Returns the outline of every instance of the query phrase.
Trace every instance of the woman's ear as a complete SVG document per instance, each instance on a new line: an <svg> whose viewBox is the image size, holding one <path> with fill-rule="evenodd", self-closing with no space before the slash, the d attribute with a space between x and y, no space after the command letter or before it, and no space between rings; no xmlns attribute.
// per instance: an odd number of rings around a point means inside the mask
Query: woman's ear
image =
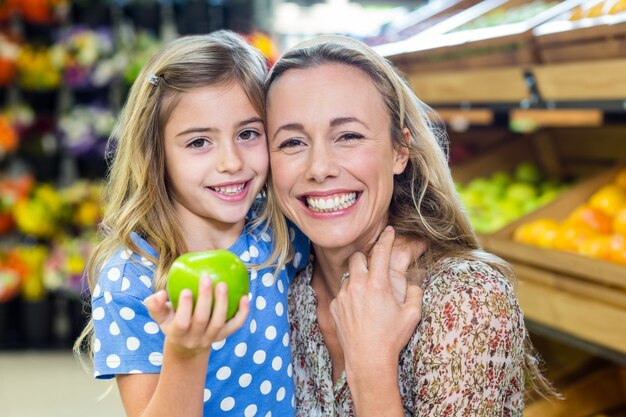
<svg viewBox="0 0 626 417"><path fill-rule="evenodd" d="M402 143L394 147L394 163L393 172L397 175L402 173L405 169L409 159L410 151L411 136L410 132L407 127L402 130L403 136Z"/></svg>

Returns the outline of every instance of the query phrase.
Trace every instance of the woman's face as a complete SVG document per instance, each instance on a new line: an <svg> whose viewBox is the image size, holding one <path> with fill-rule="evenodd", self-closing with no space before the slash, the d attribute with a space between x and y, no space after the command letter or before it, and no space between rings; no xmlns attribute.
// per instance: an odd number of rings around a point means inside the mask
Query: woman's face
<svg viewBox="0 0 626 417"><path fill-rule="evenodd" d="M268 138L273 186L282 211L317 245L324 248L365 247L373 242L387 222L388 211L393 189L393 176L404 171L409 153L405 148L394 149L390 135L390 116L382 97L369 77L359 69L344 64L324 64L313 68L288 70L272 84L268 97Z"/></svg>

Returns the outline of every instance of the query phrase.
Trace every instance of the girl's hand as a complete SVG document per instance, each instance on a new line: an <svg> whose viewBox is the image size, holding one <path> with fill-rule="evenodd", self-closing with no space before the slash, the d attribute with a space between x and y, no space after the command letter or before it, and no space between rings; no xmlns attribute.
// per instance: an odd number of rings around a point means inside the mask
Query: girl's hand
<svg viewBox="0 0 626 417"><path fill-rule="evenodd" d="M159 291L146 299L145 303L151 316L159 325L165 336L165 343L172 351L181 356L192 356L209 352L213 342L224 339L242 326L246 320L249 309L248 296L243 296L240 300L238 312L232 319L226 322L227 301L227 286L223 283L217 283L215 290L215 299L213 300L211 278L203 275L200 280L197 302L194 309L193 304L192 292L187 289L181 291L177 311L173 309L171 303L167 302L167 296L164 290ZM210 311L214 303L213 312Z"/></svg>
<svg viewBox="0 0 626 417"><path fill-rule="evenodd" d="M396 272L390 272L390 262L394 240L394 229L388 226L382 233L372 250L369 269L366 256L361 253L355 253L349 260L350 277L343 284L336 298L330 303L330 310L336 324L337 333L344 353L347 374L349 378L352 371L368 376L391 370L397 371L399 354L413 334L421 318L421 311L423 291L416 285L408 285L405 289L405 295L400 302L395 296L390 277L399 273L396 265ZM403 257L404 273L413 261L408 257Z"/></svg>

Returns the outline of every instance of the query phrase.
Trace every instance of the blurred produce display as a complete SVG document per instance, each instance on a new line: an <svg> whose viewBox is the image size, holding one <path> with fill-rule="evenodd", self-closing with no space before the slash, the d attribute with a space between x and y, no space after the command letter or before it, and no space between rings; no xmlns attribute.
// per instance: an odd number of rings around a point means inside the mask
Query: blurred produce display
<svg viewBox="0 0 626 417"><path fill-rule="evenodd" d="M584 203L574 208L564 220L541 218L521 225L514 231L514 239L519 242L544 248L569 251L594 258L626 264L626 169L622 169L611 183L607 183L599 189Z"/></svg>
<svg viewBox="0 0 626 417"><path fill-rule="evenodd" d="M567 189L567 185L548 177L533 163L525 162L517 165L512 172L500 171L494 173L490 176L474 178L465 185L457 183L457 190L472 225L478 233L491 233L518 219L528 213L552 201L562 192Z"/></svg>
<svg viewBox="0 0 626 417"><path fill-rule="evenodd" d="M579 6L573 8L568 17L570 21L577 21L582 19L599 17L609 15L615 15L626 11L626 0L615 0L599 1L588 1Z"/></svg>
<svg viewBox="0 0 626 417"><path fill-rule="evenodd" d="M502 6L471 21L453 30L453 32L485 28L508 24L520 23L540 14L558 4L558 1L550 1L537 0L517 6L510 7Z"/></svg>

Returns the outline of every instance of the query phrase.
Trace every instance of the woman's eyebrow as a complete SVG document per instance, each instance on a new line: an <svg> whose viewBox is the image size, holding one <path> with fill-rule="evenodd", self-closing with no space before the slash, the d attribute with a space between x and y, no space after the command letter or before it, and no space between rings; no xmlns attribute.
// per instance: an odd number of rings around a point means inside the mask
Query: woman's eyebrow
<svg viewBox="0 0 626 417"><path fill-rule="evenodd" d="M304 126L302 124L298 123L289 123L283 125L278 128L272 137L272 139L276 139L275 138L282 130L291 131L302 131L304 130Z"/></svg>
<svg viewBox="0 0 626 417"><path fill-rule="evenodd" d="M364 122L359 119L355 117L338 117L340 118L336 118L332 119L330 123L330 127L335 127L344 124L356 122L362 125L366 128L369 129L369 128Z"/></svg>

